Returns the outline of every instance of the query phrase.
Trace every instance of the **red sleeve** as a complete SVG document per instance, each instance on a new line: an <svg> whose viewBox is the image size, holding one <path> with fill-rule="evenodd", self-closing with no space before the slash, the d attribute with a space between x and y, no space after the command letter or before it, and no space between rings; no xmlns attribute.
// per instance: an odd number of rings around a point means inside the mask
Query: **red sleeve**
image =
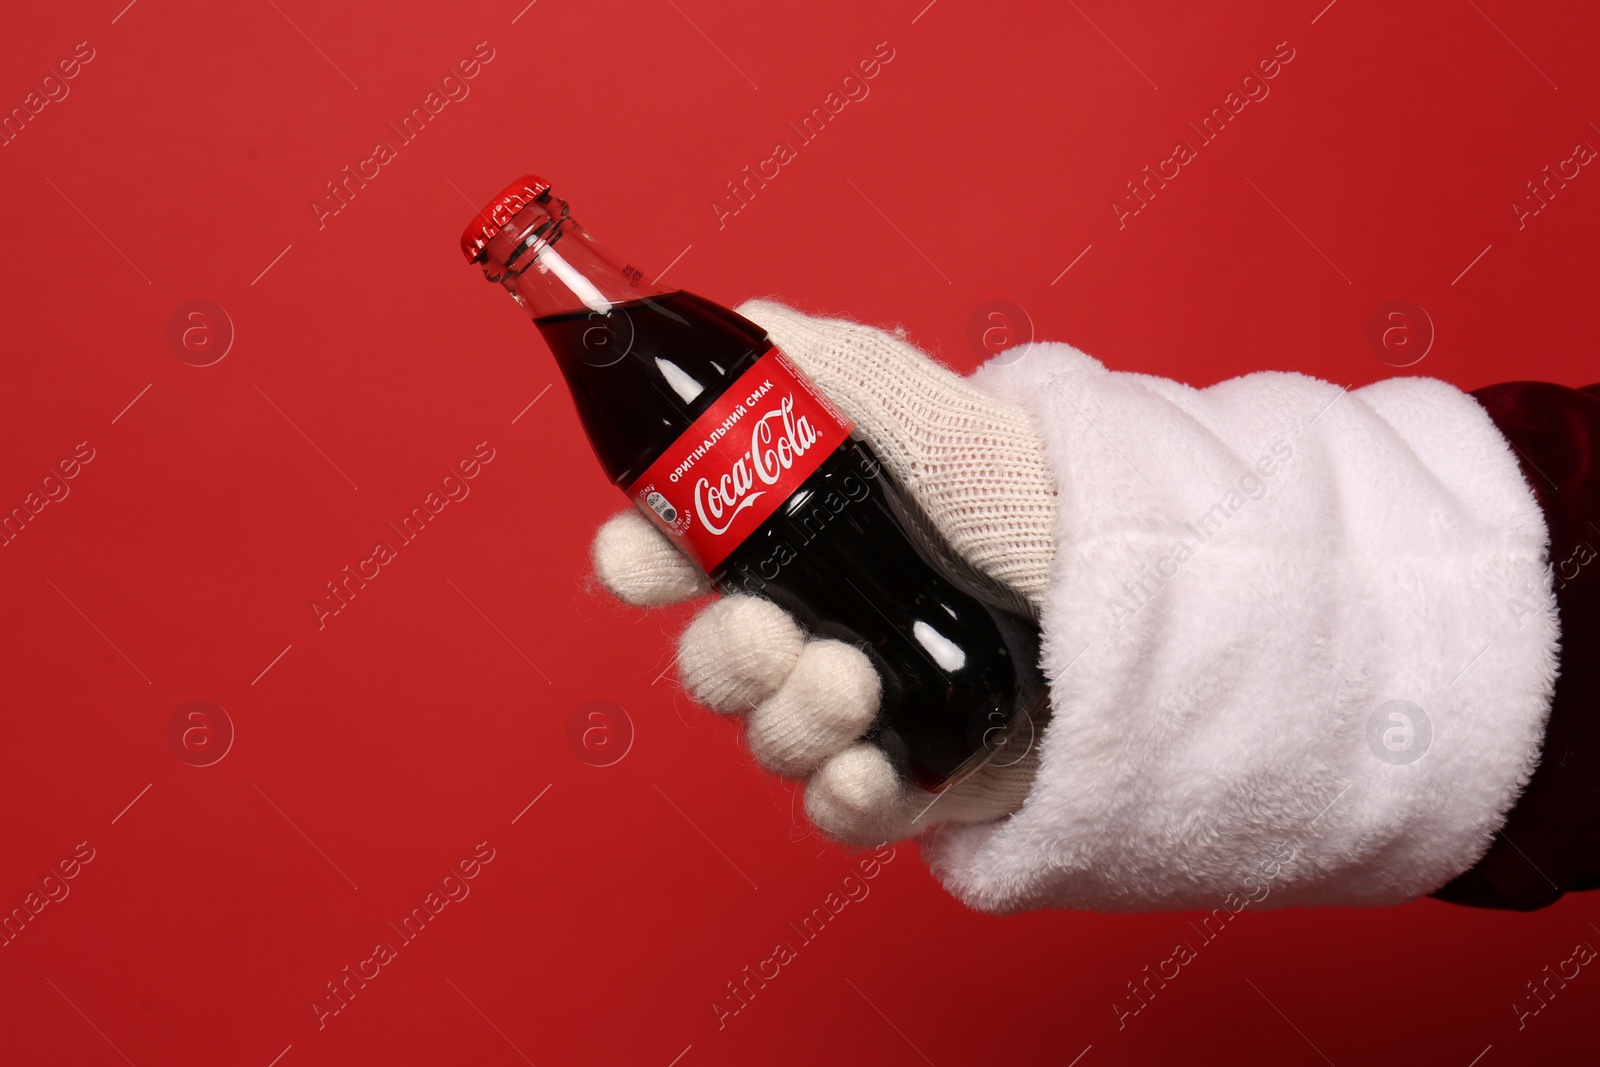
<svg viewBox="0 0 1600 1067"><path fill-rule="evenodd" d="M1544 512L1550 536L1549 554L1561 627L1560 669L1538 768L1483 859L1432 895L1438 899L1469 906L1521 910L1543 908L1568 891L1600 888L1600 384L1578 389L1538 382L1510 382L1473 391L1519 457L1524 476Z"/></svg>

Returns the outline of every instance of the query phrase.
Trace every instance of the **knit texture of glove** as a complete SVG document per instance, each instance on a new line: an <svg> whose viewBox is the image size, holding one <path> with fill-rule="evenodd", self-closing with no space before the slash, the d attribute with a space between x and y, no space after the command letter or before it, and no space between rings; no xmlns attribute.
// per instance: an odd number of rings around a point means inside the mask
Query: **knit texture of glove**
<svg viewBox="0 0 1600 1067"><path fill-rule="evenodd" d="M1040 437L1027 410L950 372L895 335L850 322L813 317L772 301L750 301L736 310L767 330L775 344L847 415L959 561L1038 612L1054 555L1057 489ZM939 823L977 823L999 818L1022 806L1038 763L1034 746L1019 758L1007 753L936 797L900 779L882 750L861 739L876 714L882 684L866 655L845 642L809 639L783 610L759 598L735 594L710 605L684 632L678 654L679 675L691 695L714 711L745 716L747 746L760 765L779 775L806 780L805 805L809 819L827 835L852 844L874 845L912 835ZM699 596L711 588L705 575L638 511L630 508L603 525L592 551L598 578L619 599L642 606L660 606Z"/></svg>

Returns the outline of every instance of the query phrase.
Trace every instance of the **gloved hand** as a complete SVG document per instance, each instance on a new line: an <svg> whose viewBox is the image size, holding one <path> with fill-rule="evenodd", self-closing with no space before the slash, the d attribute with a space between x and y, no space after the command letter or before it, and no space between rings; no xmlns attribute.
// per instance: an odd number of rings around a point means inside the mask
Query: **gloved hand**
<svg viewBox="0 0 1600 1067"><path fill-rule="evenodd" d="M962 379L896 336L851 322L810 317L773 301L749 301L736 310L767 330L778 347L846 414L961 559L1039 611L1054 554L1057 484L1046 462L1043 442L1024 408ZM681 637L678 658L680 677L694 699L718 712L745 716L747 745L761 766L782 776L806 779L805 810L825 835L865 847L910 836L939 823L977 823L1000 818L1022 806L1038 764L1037 736L1021 755L1007 750L967 779L935 796L898 777L882 750L862 739L877 710L881 684L866 654L846 643L808 638L789 615L766 600L742 594L722 598L702 611ZM711 589L706 576L636 509L627 509L603 525L592 548L597 575L609 591L628 603L650 607L692 599Z"/></svg>
<svg viewBox="0 0 1600 1067"><path fill-rule="evenodd" d="M1444 382L1406 376L1348 390L1304 375L1265 371L1198 389L1150 375L1113 371L1066 343L1037 341L961 380L884 332L760 302L742 307L850 417L961 560L1039 610L1041 668L1052 685L1050 722L1021 761L988 769L933 799L894 777L884 754L862 742L879 687L863 653L832 641L809 642L769 603L733 596L709 608L685 632L678 660L685 685L709 707L747 714L749 748L766 767L808 780L805 809L826 834L868 846L924 830L918 848L939 883L971 907L992 913L1047 907L1129 910L1396 904L1438 889L1482 857L1538 762L1561 639L1543 513L1510 445L1478 402ZM706 592L706 579L641 516L629 512L603 528L594 552L605 585L634 604L663 604ZM1395 749L1386 730L1401 719L1409 731Z"/></svg>

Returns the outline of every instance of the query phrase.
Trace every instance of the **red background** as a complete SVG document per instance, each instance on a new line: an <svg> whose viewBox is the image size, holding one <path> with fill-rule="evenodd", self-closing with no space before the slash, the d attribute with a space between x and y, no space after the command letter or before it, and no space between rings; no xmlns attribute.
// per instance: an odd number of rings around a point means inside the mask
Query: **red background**
<svg viewBox="0 0 1600 1067"><path fill-rule="evenodd" d="M1596 380L1593 250L1600 227L1600 179L1586 168L1520 229L1510 202L1582 140L1597 146L1597 15L1577 4L1452 3L974 4L966 0L745 4L716 0L214 5L111 0L11 10L0 46L0 107L10 111L85 39L95 55L0 153L9 238L0 259L9 345L0 415L0 507L10 511L82 440L96 456L0 553L7 742L0 753L0 909L16 908L82 840L95 856L0 952L0 1062L96 1064L753 1063L1368 1063L1571 1062L1600 1002L1600 978L1584 971L1519 1030L1512 1003L1583 940L1600 946L1600 899L1571 898L1537 915L1479 913L1429 901L1387 910L1245 913L1120 1031L1111 1004L1191 931L1186 915L979 917L942 894L909 846L721 1030L711 1004L851 872L856 858L807 834L791 787L759 773L727 724L674 695L669 657L687 610L644 615L609 602L587 575L591 531L623 502L597 472L544 347L514 306L461 262L454 243L469 215L516 173L545 173L593 233L649 270L725 303L773 293L802 307L890 325L963 370L980 361L966 339L974 308L998 298L1024 307L1039 337L1070 341L1111 365L1204 384L1260 368L1296 369L1353 386L1395 373L1429 373L1469 388L1511 377ZM308 604L484 440L496 456L426 531L321 630ZM1120 229L1109 202L1285 40L1296 56L1220 136ZM483 840L496 851L470 887L321 1029L311 1003ZM895 52L869 87L721 228L711 202L884 40ZM322 226L310 204L483 41L494 51L469 88ZM1422 362L1398 372L1366 341L1373 310L1399 298L1426 308L1438 336ZM237 734L220 763L191 766L167 737L174 710L191 699L220 704ZM168 340L169 318L191 299L220 305L237 336L219 363L193 367ZM568 737L574 710L595 699L624 708L635 737L621 761L597 768ZM204 353L226 330L213 320L190 339Z"/></svg>

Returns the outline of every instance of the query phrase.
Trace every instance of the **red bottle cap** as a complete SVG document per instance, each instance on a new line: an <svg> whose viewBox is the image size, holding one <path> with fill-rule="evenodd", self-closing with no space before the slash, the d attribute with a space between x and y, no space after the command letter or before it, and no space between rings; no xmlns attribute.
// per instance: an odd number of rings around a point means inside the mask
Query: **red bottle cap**
<svg viewBox="0 0 1600 1067"><path fill-rule="evenodd" d="M469 263L475 262L482 254L489 241L521 210L547 192L551 184L536 175L528 174L520 177L495 197L468 225L462 235L461 248Z"/></svg>

